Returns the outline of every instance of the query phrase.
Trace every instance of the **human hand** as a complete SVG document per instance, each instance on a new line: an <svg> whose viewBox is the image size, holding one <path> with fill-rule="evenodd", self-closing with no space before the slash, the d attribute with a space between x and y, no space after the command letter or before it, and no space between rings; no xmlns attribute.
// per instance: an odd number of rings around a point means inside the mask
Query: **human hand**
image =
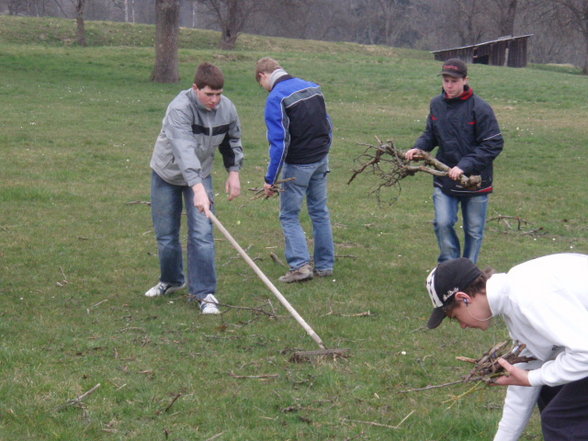
<svg viewBox="0 0 588 441"><path fill-rule="evenodd" d="M495 379L493 384L500 385L508 385L527 386L531 386L528 377L528 371L517 367L511 364L502 358L500 358L496 361L503 367L506 372L506 374Z"/></svg>
<svg viewBox="0 0 588 441"><path fill-rule="evenodd" d="M240 183L239 172L235 171L230 171L225 186L225 190L228 195L228 200L230 201L234 199L240 195L241 187Z"/></svg>
<svg viewBox="0 0 588 441"><path fill-rule="evenodd" d="M451 179L456 181L459 180L464 173L464 171L460 168L456 166L455 166L448 171L448 175Z"/></svg>
<svg viewBox="0 0 588 441"><path fill-rule="evenodd" d="M264 183L264 188L263 186L264 194L265 194L267 198L274 196L276 193L274 186L270 184L266 183Z"/></svg>
<svg viewBox="0 0 588 441"><path fill-rule="evenodd" d="M210 213L210 201L204 185L201 183L196 184L192 187L194 194L194 205L198 210L199 212L204 213L208 218Z"/></svg>
<svg viewBox="0 0 588 441"><path fill-rule="evenodd" d="M408 161L415 159L419 157L423 151L419 149L415 148L414 148L405 152L405 159L410 160Z"/></svg>

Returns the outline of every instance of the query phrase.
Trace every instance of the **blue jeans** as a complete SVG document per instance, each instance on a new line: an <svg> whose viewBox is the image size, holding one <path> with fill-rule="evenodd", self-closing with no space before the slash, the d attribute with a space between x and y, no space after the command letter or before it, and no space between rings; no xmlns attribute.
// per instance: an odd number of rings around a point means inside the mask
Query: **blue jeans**
<svg viewBox="0 0 588 441"><path fill-rule="evenodd" d="M156 173L152 171L151 198L152 216L158 247L160 266L160 281L176 285L180 285L185 282L180 231L183 204L186 209L188 229L187 241L188 285L190 295L201 301L207 294L216 293L215 251L212 222L195 208L193 199L194 195L192 188L188 186L179 186L170 184L161 179ZM211 201L213 201L212 180L210 176L202 180Z"/></svg>
<svg viewBox="0 0 588 441"><path fill-rule="evenodd" d="M463 257L469 258L472 262L477 263L483 240L487 209L489 199L488 194L470 197L459 197L449 196L442 192L440 188L435 186L433 196L435 211L434 227L440 251L438 263L460 257L460 243L454 228L457 218L459 205L461 205L464 235L464 246Z"/></svg>
<svg viewBox="0 0 588 441"><path fill-rule="evenodd" d="M280 194L280 220L285 238L285 253L288 264L291 269L297 269L311 262L306 237L301 225L299 217L302 205L306 196L308 212L313 226L314 252L314 265L316 270L333 270L335 257L331 223L329 211L327 205L327 189L329 168L327 155L322 160L311 164L293 164L283 163L283 179L296 178L283 184L283 190Z"/></svg>

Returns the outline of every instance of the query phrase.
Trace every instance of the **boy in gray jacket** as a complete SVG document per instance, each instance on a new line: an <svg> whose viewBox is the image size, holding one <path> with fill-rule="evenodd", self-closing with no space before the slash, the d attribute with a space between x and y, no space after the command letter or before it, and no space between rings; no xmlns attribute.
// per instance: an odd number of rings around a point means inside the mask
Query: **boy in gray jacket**
<svg viewBox="0 0 588 441"><path fill-rule="evenodd" d="M150 164L152 171L151 196L152 217L158 246L161 273L159 282L144 294L148 297L154 297L178 291L186 286L181 245L179 236L181 222L182 206L186 209L188 228L187 253L189 294L191 298L200 302L200 309L203 314L219 314L218 300L215 296L217 285L215 265L215 252L212 225L209 216L214 200L211 173L215 150L220 149L228 176L225 187L229 201L240 195L240 182L239 173L243 160L243 151L239 118L234 104L223 95L224 75L218 67L208 63L203 63L198 66L192 88L180 92L169 105L162 123L162 128L155 144Z"/></svg>

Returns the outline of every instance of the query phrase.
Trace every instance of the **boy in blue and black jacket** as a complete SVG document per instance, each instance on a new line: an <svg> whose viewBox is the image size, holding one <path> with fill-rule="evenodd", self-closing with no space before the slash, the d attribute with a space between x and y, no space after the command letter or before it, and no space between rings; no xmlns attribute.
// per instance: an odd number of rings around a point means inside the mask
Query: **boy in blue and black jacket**
<svg viewBox="0 0 588 441"><path fill-rule="evenodd" d="M283 190L280 194L280 219L285 238L285 252L290 271L278 280L287 283L308 280L316 276L332 276L334 265L334 249L329 211L327 205L327 193L328 155L332 141L332 124L327 111L323 94L319 85L290 75L272 58L266 57L259 60L256 65L256 81L269 92L265 109L265 114L270 160L265 179L264 189L267 196L273 196L280 172L284 181ZM300 224L299 215L305 197L313 227L314 249L314 266L312 265L305 234Z"/></svg>

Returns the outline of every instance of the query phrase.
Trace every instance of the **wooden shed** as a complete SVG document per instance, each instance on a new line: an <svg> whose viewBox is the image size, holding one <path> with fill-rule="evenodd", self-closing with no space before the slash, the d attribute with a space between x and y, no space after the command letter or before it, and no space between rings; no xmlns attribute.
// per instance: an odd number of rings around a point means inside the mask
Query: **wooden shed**
<svg viewBox="0 0 588 441"><path fill-rule="evenodd" d="M471 45L447 49L432 51L436 60L444 61L450 58L458 58L468 63L515 67L526 67L527 63L527 56L528 40L533 34L518 36L507 36L494 40Z"/></svg>

